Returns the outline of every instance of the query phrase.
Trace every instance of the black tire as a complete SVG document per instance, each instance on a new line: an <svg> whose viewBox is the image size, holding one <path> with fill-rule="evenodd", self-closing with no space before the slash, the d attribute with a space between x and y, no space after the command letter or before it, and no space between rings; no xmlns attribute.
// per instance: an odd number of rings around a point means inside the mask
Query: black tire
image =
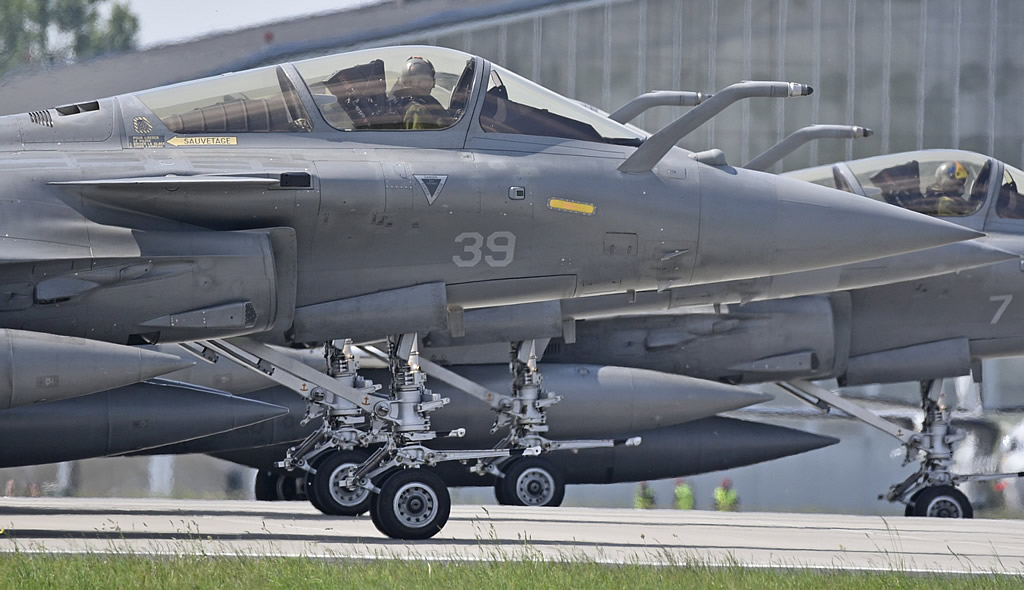
<svg viewBox="0 0 1024 590"><path fill-rule="evenodd" d="M317 462L315 466L317 473L306 477L306 494L312 505L325 514L341 516L357 516L369 511L372 498L370 491L361 488L357 490L342 487L338 482L348 470L362 464L369 457L365 452L352 450L353 451L337 451L329 453Z"/></svg>
<svg viewBox="0 0 1024 590"><path fill-rule="evenodd" d="M276 494L278 498L284 501L296 501L300 499L299 497L297 483L297 477L282 475L278 477L276 484Z"/></svg>
<svg viewBox="0 0 1024 590"><path fill-rule="evenodd" d="M378 517L376 508L375 507L377 502L378 494L374 493L371 497L371 506L369 512L371 519L372 523L378 531L382 531L382 526Z"/></svg>
<svg viewBox="0 0 1024 590"><path fill-rule="evenodd" d="M908 517L916 516L914 514L914 506L918 497L920 496L922 490L920 490L911 495L908 503L905 507L905 511L904 516Z"/></svg>
<svg viewBox="0 0 1024 590"><path fill-rule="evenodd" d="M255 478L254 491L255 499L259 501L278 501L282 499L278 495L277 480L280 476L272 471L264 470L259 470Z"/></svg>
<svg viewBox="0 0 1024 590"><path fill-rule="evenodd" d="M973 518L973 508L964 494L952 486L934 486L926 488L920 492L913 504L913 511L915 516L924 517L953 518Z"/></svg>
<svg viewBox="0 0 1024 590"><path fill-rule="evenodd" d="M421 469L404 469L387 476L380 485L381 490L370 510L375 525L379 531L391 538L410 540L418 540L430 538L437 534L446 523L450 515L451 503L449 492L443 480L434 473Z"/></svg>
<svg viewBox="0 0 1024 590"><path fill-rule="evenodd" d="M522 457L512 462L505 471L505 477L498 482L503 487L502 496L508 505L557 507L563 502L565 491L564 478L558 470L546 459L535 457Z"/></svg>
<svg viewBox="0 0 1024 590"><path fill-rule="evenodd" d="M510 505L505 496L504 481L504 477L496 477L493 487L495 498L498 504L498 505L505 506Z"/></svg>

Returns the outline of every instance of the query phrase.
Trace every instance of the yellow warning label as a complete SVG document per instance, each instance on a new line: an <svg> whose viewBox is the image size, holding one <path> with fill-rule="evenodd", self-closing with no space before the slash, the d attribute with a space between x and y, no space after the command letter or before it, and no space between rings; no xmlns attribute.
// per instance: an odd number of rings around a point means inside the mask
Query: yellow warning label
<svg viewBox="0 0 1024 590"><path fill-rule="evenodd" d="M218 146L237 145L237 137L219 137L211 136L179 137L177 136L167 140L167 143L174 146Z"/></svg>
<svg viewBox="0 0 1024 590"><path fill-rule="evenodd" d="M590 203L580 202L570 200L555 198L551 198L547 201L550 209L572 212L587 215L593 215L596 211L596 205Z"/></svg>

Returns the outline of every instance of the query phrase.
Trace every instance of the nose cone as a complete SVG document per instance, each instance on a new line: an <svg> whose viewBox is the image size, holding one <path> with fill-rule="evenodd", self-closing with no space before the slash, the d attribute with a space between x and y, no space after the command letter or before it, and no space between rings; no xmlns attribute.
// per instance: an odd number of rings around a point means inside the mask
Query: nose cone
<svg viewBox="0 0 1024 590"><path fill-rule="evenodd" d="M0 408L8 408L75 397L134 383L169 373L193 365L193 361L183 359L177 356L134 347L64 336L9 329L0 331L0 365Z"/></svg>
<svg viewBox="0 0 1024 590"><path fill-rule="evenodd" d="M982 236L979 232L870 199L800 181L751 171L700 166L701 198L701 220L697 259L692 282L699 283L798 272L881 258L971 239Z"/></svg>

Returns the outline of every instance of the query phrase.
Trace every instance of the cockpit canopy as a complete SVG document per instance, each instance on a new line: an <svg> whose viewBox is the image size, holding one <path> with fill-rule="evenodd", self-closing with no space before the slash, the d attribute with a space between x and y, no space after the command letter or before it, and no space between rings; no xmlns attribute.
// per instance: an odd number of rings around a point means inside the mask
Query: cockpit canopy
<svg viewBox="0 0 1024 590"><path fill-rule="evenodd" d="M919 152L893 154L793 172L789 176L825 186L863 195L901 207L932 216L949 217L969 216L981 210L988 196L992 173L992 160L982 155L969 152L949 150L928 150Z"/></svg>
<svg viewBox="0 0 1024 590"><path fill-rule="evenodd" d="M479 121L480 125L486 132L546 136L597 142L638 146L642 141L642 135L579 103L568 99L497 65L492 65L487 89Z"/></svg>
<svg viewBox="0 0 1024 590"><path fill-rule="evenodd" d="M317 109L329 127L342 131L419 130L442 130L456 125L479 101L479 92L485 92L477 122L485 133L543 136L614 144L639 145L644 138L638 133L568 99L498 66L490 66L486 89L476 89L479 68L488 68L487 62L458 51L433 47L393 47L359 51L296 62L294 67L305 84ZM272 66L139 92L136 96L174 134L233 133L303 133L313 131L316 124L285 66Z"/></svg>
<svg viewBox="0 0 1024 590"><path fill-rule="evenodd" d="M174 134L225 133L305 132L312 131L312 122L293 85L281 65L230 74L140 92L136 95L160 120Z"/></svg>
<svg viewBox="0 0 1024 590"><path fill-rule="evenodd" d="M395 47L354 52L317 58L296 63L296 67L313 96L314 101L328 124L340 130L419 129L443 129L458 123L469 105L475 80L475 61L472 56L452 50L424 47Z"/></svg>

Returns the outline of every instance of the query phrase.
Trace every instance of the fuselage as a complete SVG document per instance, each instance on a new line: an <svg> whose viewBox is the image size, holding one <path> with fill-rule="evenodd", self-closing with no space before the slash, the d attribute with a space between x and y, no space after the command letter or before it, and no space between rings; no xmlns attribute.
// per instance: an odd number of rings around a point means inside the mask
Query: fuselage
<svg viewBox="0 0 1024 590"><path fill-rule="evenodd" d="M480 58L437 48L387 48L270 67L0 119L0 167L8 197L0 225L5 243L0 280L9 302L0 308L0 326L125 343L186 340L260 333L270 340L317 341L350 335L381 337L374 326L396 333L447 327L449 315L477 307L649 290L661 287L757 277L868 259L968 238L971 233L872 202L850 202L839 191L750 171L699 163L675 148L649 172L626 174L616 169L645 139L600 115ZM436 68L435 100L443 100L444 115L429 128L403 126L396 100L404 91L398 71L411 50L431 58ZM876 240L864 244L856 228L882 227ZM397 304L405 308L401 321L393 321Z"/></svg>

